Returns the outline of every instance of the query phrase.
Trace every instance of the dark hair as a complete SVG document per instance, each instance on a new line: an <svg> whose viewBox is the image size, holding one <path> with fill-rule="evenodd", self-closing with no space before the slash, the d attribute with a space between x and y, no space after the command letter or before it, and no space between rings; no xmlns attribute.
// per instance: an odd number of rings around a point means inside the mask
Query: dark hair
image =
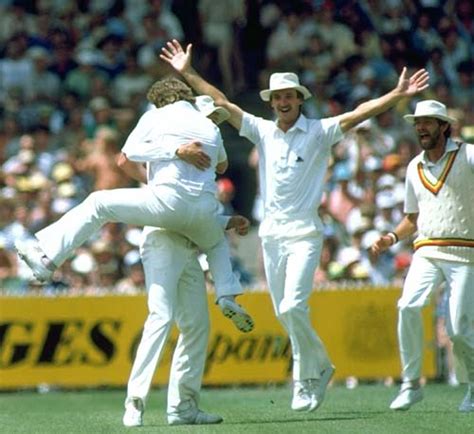
<svg viewBox="0 0 474 434"><path fill-rule="evenodd" d="M451 135L452 131L452 127L450 123L445 121L439 120L438 119L438 123L440 126L447 123L448 127L444 133L445 140L446 139L448 139Z"/></svg>
<svg viewBox="0 0 474 434"><path fill-rule="evenodd" d="M182 81L174 77L167 77L163 79L156 81L150 88L147 94L147 99L158 108L160 108L164 106L181 100L193 103L195 102L195 98L190 87Z"/></svg>

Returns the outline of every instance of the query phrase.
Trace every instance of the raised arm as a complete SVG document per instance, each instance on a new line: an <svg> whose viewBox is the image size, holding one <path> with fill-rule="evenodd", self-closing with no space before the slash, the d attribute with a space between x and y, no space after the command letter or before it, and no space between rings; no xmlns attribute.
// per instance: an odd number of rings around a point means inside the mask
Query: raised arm
<svg viewBox="0 0 474 434"><path fill-rule="evenodd" d="M222 106L228 110L231 115L228 121L234 127L239 130L241 126L243 113L242 109L228 100L225 94L205 80L197 72L191 65L192 53L192 44L188 44L185 52L178 40L174 40L167 42L167 47L163 47L160 56L161 59L171 65L172 68L181 75L192 88L199 94L211 96L217 106Z"/></svg>
<svg viewBox="0 0 474 434"><path fill-rule="evenodd" d="M406 97L411 97L423 91L429 87L429 74L425 69L421 69L416 72L409 78L407 76L407 68L403 67L397 86L391 91L380 97L363 103L358 106L352 111L343 114L340 119L340 125L343 132L347 131L356 125L363 121L386 111L396 105L402 99Z"/></svg>

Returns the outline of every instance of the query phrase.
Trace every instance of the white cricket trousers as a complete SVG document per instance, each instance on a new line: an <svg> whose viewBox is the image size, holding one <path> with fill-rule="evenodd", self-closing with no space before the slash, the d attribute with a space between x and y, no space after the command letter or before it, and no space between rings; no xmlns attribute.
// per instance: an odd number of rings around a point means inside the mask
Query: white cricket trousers
<svg viewBox="0 0 474 434"><path fill-rule="evenodd" d="M453 351L455 356L464 366L467 372L469 382L474 382L474 264L465 263L425 258L415 252L404 285L402 295L398 302L399 315L398 322L398 333L403 380L407 381L419 379L421 374L423 343L423 329L421 309L429 303L430 297L443 281L445 281L448 298L448 309L446 321L447 332L453 343Z"/></svg>
<svg viewBox="0 0 474 434"><path fill-rule="evenodd" d="M322 237L317 235L298 238L278 239L267 237L262 239L264 265L268 284L276 316L287 332L291 341L293 361L293 380L298 381L309 379L319 379L322 371L332 364L321 340L312 326L309 311L308 300L312 292L314 272L319 262L322 246Z"/></svg>
<svg viewBox="0 0 474 434"><path fill-rule="evenodd" d="M217 216L218 202L213 193L204 193L197 197L167 186L106 190L91 193L83 202L69 211L57 221L35 234L43 250L56 266L60 266L80 246L108 222L118 222L132 225L161 227L183 235L192 241L206 254L215 285L217 298L226 295L237 295L243 292L239 281L232 271L229 245Z"/></svg>
<svg viewBox="0 0 474 434"><path fill-rule="evenodd" d="M209 316L204 274L197 260L197 252L194 246L182 236L167 231L155 230L146 236L141 248L141 253L148 296L149 315L145 323L142 336L132 368L127 387L127 400L137 396L146 402L154 374L170 332L172 326L175 322L180 333L172 359L168 392L167 414L185 412L198 404L205 362L209 331Z"/></svg>

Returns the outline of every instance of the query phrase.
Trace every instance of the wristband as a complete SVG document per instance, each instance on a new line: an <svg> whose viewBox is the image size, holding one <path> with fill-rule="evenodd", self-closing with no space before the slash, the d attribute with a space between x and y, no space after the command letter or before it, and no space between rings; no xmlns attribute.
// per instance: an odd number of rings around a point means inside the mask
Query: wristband
<svg viewBox="0 0 474 434"><path fill-rule="evenodd" d="M399 238L397 234L395 232L391 231L386 234L388 236L392 239L392 245L396 244L399 240Z"/></svg>

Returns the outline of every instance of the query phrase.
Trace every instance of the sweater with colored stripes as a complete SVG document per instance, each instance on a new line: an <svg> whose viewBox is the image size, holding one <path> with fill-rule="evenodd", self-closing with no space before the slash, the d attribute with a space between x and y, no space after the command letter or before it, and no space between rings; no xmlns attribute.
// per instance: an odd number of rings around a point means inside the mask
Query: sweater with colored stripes
<svg viewBox="0 0 474 434"><path fill-rule="evenodd" d="M453 261L474 263L474 161L472 157L474 153L474 144L460 144L449 140L446 154L439 162L440 166L434 175L422 153L413 159L407 167L407 198L410 191L416 198L418 211L406 207L406 212L419 212L417 223L418 233L413 246L422 256L426 257Z"/></svg>

